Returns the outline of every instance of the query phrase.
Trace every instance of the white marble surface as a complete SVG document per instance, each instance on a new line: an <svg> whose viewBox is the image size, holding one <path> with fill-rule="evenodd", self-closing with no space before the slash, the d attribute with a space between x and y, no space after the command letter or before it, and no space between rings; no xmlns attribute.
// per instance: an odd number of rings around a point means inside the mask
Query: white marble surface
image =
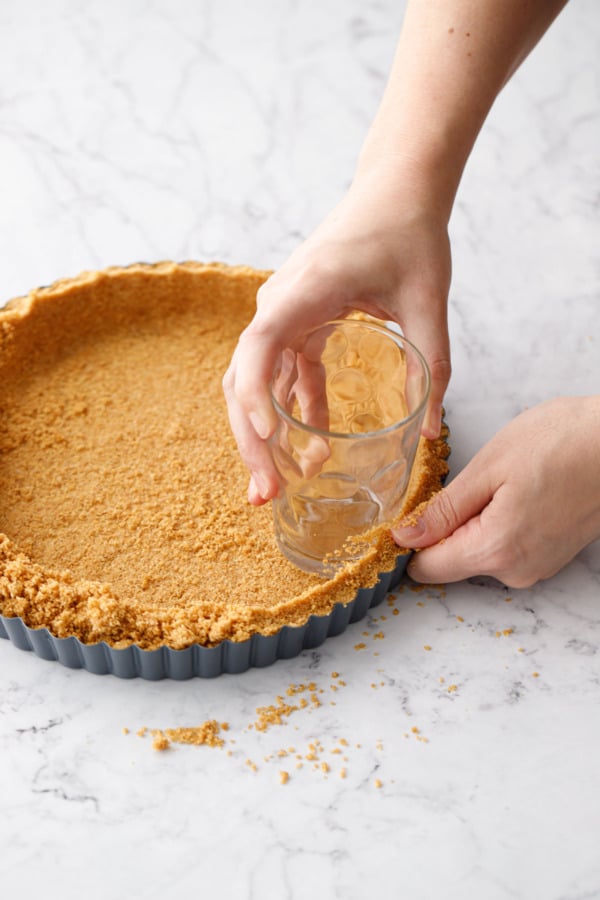
<svg viewBox="0 0 600 900"><path fill-rule="evenodd" d="M397 616L387 606L314 652L264 670L207 681L147 683L70 671L0 642L0 847L2 896L25 898L174 898L205 895L262 900L395 898L461 900L581 900L600 896L600 548L595 544L552 580L527 591L509 591L485 579L417 593L405 587L395 601ZM142 260L198 258L276 267L339 197L350 179L360 144L380 95L402 17L402 2L267 0L0 0L0 296L5 299L79 270ZM574 0L497 102L470 162L452 221L455 266L451 319L455 373L447 399L455 472L486 439L523 407L559 393L597 393L600 373L599 301L600 297L600 21L596 0ZM158 754L137 729L191 725L213 717L230 723L225 748L184 747ZM320 700L264 733L251 729L258 707L272 703L291 684L316 682ZM305 757L316 740L321 741L319 767ZM295 752L284 759L267 757L290 746Z"/></svg>

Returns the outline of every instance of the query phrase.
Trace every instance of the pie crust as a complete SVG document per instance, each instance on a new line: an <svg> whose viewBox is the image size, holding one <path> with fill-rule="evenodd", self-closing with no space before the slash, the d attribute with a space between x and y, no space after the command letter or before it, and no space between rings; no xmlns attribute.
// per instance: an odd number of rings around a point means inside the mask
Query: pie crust
<svg viewBox="0 0 600 900"><path fill-rule="evenodd" d="M197 644L210 648L225 640L244 641L254 634L273 635L285 625L302 625L312 614L327 615L337 603L349 603L361 588L373 587L380 573L393 569L400 551L385 527L373 530L366 555L328 580L299 571L278 552L273 535L270 506L251 508L246 499L247 474L230 431L221 382L238 337L255 312L256 291L271 273L220 264L166 262L91 272L31 292L0 309L0 613L60 637L74 636L87 645L105 640L111 647L182 648ZM447 472L448 445L444 436L435 442L421 439L403 513L407 515L438 491Z"/></svg>

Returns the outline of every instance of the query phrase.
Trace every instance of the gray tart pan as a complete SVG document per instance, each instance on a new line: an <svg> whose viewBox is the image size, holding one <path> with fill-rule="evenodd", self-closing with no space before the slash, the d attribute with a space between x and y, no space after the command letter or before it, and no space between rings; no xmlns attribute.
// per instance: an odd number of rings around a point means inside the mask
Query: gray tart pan
<svg viewBox="0 0 600 900"><path fill-rule="evenodd" d="M152 650L144 650L134 645L121 649L115 649L104 642L85 644L75 637L56 638L45 628L31 628L19 617L0 616L0 637L11 640L18 649L33 652L42 659L57 661L69 668L81 668L98 675L111 674L121 678L165 679L184 680L194 677L211 678L225 673L240 674L253 667L265 667L280 659L289 659L299 655L302 651L320 646L327 638L341 634L348 625L364 618L369 609L381 603L387 592L398 584L406 568L410 555L406 553L397 557L395 569L380 575L375 587L359 589L353 600L346 604L337 603L329 614L321 616L312 615L303 626L285 626L276 634L268 636L256 634L244 642L224 641L211 648L196 644L182 650L175 650L165 646Z"/></svg>

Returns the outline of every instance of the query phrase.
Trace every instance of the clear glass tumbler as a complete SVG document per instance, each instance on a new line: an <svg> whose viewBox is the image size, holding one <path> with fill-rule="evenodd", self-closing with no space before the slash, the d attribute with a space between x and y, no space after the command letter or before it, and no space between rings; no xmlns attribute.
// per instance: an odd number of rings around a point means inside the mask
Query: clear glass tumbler
<svg viewBox="0 0 600 900"><path fill-rule="evenodd" d="M333 567L361 556L360 542L347 541L378 524L393 521L401 509L411 473L430 389L430 373L421 352L400 334L376 321L352 318L333 321L308 333L299 347L285 349L272 382L272 396L279 423L270 443L281 486L273 504L275 535L281 552L302 570L330 575Z"/></svg>

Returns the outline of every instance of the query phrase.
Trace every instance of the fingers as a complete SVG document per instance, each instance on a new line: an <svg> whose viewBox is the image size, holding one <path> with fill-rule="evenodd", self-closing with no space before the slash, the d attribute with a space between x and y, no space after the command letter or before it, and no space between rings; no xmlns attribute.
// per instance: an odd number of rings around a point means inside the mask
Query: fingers
<svg viewBox="0 0 600 900"><path fill-rule="evenodd" d="M428 314L414 314L404 317L403 330L407 338L415 344L424 356L431 374L431 386L430 397L421 432L426 438L435 439L439 437L441 429L443 399L451 377L451 363L450 344L447 323L447 308L445 302L429 304Z"/></svg>
<svg viewBox="0 0 600 900"><path fill-rule="evenodd" d="M438 543L414 554L408 566L407 573L415 581L427 584L436 584L460 581L482 573L480 555L482 532L480 516L476 516L460 527L451 535Z"/></svg>
<svg viewBox="0 0 600 900"><path fill-rule="evenodd" d="M235 355L231 365L223 381L223 387L227 402L230 424L242 457L251 474L248 492L249 503L260 506L277 495L279 487L278 476L269 450L266 441L262 440L238 403L234 390L236 370Z"/></svg>
<svg viewBox="0 0 600 900"><path fill-rule="evenodd" d="M412 559L408 571L414 580L432 583L455 581L481 573L480 549L482 544L481 514L494 497L494 485L485 462L485 454L476 457L449 485L433 497L421 510L417 510L401 525L392 530L393 538L400 546L417 550Z"/></svg>

